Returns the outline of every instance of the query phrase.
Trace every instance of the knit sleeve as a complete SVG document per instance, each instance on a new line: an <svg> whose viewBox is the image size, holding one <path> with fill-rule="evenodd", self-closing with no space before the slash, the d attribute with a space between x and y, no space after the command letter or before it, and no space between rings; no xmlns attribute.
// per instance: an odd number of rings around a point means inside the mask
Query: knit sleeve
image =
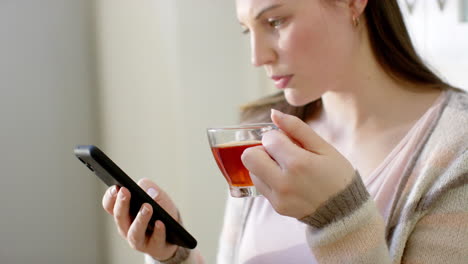
<svg viewBox="0 0 468 264"><path fill-rule="evenodd" d="M179 247L177 251L174 256L170 259L166 261L158 261L146 254L145 255L145 264L201 264L204 262L202 257L201 256L199 251L195 249L193 250L189 250L185 248Z"/></svg>
<svg viewBox="0 0 468 264"><path fill-rule="evenodd" d="M368 192L365 187L360 176L357 172L355 177L347 187L323 204L315 213L299 220L309 225L306 235L308 243L318 263L357 263L362 264L369 263L379 263L383 264L391 262L385 239L385 224Z"/></svg>
<svg viewBox="0 0 468 264"><path fill-rule="evenodd" d="M464 158L454 166L457 176L452 178L450 182L443 181L442 187L432 186L431 191L422 199L408 203L405 212L394 229L393 238L387 242L385 238L385 223L378 211L373 201L369 196L359 176L354 179L348 187L322 205L314 214L300 220L309 225L306 233L307 241L318 263L324 264L331 263L428 263L453 263L457 264L468 263L468 159Z"/></svg>

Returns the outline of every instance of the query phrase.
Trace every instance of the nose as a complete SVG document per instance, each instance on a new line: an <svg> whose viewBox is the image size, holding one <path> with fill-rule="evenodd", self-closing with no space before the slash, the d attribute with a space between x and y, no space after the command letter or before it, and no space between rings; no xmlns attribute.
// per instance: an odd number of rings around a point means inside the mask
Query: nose
<svg viewBox="0 0 468 264"><path fill-rule="evenodd" d="M252 34L251 37L251 63L256 67L257 67L270 64L274 62L276 58L276 53L274 47L266 40Z"/></svg>

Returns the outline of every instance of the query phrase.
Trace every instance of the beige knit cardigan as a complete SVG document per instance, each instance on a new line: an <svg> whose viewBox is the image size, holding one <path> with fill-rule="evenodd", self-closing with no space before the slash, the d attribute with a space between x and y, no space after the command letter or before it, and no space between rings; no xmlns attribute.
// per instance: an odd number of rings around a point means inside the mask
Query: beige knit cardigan
<svg viewBox="0 0 468 264"><path fill-rule="evenodd" d="M438 263L468 264L468 94L457 89L450 89L445 103L424 139L407 167L396 188L396 198L393 204L391 213L388 219L383 219L362 182L358 174L347 188L329 200L313 214L301 220L309 225L306 234L308 244L318 263L324 264L335 263L383 263L419 263L423 264ZM223 230L220 239L217 264L237 264L237 255L245 224L254 198L241 199L228 197ZM181 263L195 263L193 256Z"/></svg>

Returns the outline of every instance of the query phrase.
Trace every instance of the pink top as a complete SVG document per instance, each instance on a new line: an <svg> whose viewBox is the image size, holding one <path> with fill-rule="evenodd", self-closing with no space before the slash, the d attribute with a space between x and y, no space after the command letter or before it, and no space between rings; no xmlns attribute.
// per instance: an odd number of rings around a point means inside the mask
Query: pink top
<svg viewBox="0 0 468 264"><path fill-rule="evenodd" d="M363 181L368 191L373 198L380 212L384 219L388 219L395 194L396 187L407 165L411 162L411 158L419 145L421 140L425 135L434 121L447 96L445 91L443 92L436 101L416 123L406 135L377 168L367 177Z"/></svg>
<svg viewBox="0 0 468 264"><path fill-rule="evenodd" d="M245 264L298 263L316 263L315 259L306 240L306 225L293 218L279 215L264 197L257 197L254 201L248 217L239 250L239 263ZM418 145L437 115L438 111L447 97L444 91L434 104L415 124L406 135L384 160L364 181L365 185L383 217L388 218L394 198L397 184L406 166L416 150Z"/></svg>

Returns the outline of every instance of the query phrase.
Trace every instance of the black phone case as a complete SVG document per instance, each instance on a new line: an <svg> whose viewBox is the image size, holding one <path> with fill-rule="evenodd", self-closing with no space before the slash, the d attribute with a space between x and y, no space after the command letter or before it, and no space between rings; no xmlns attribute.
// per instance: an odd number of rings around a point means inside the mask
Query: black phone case
<svg viewBox="0 0 468 264"><path fill-rule="evenodd" d="M153 209L153 214L149 223L147 231L148 234L152 233L154 228L154 224L156 220L160 220L166 225L166 238L167 242L191 249L195 248L198 242L174 219L162 208L121 169L106 155L97 147L93 145L80 145L74 148L75 155L108 186L118 185L126 188L131 192L130 207L130 216L135 217L144 202L152 205Z"/></svg>

